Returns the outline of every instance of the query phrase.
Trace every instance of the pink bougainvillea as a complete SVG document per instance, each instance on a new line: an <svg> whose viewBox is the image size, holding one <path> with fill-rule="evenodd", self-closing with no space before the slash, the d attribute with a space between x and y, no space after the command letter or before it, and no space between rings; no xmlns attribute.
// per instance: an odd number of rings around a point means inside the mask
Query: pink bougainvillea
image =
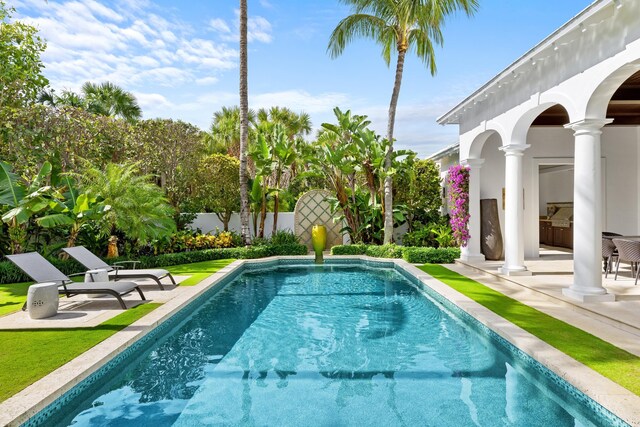
<svg viewBox="0 0 640 427"><path fill-rule="evenodd" d="M470 237L468 228L469 214L469 176L470 178L469 168L461 165L450 166L448 172L447 185L450 219L450 223L454 237L459 245L465 247Z"/></svg>

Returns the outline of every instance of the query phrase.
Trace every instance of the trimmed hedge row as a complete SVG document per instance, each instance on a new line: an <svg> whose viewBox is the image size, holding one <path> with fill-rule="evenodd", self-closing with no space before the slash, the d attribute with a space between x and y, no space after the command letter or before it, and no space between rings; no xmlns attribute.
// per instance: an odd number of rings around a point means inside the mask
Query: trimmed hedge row
<svg viewBox="0 0 640 427"><path fill-rule="evenodd" d="M140 262L136 268L157 268L174 265L221 259L252 259L273 256L300 255L306 255L308 251L307 246L300 244L282 244L278 245L267 245L233 248L224 248L166 254L154 256L145 256L137 258ZM0 261L0 284L32 281L32 280L12 263L8 261ZM49 260L60 270L67 275L87 270L73 259L65 260L53 258ZM109 259L109 263L126 260L126 258Z"/></svg>
<svg viewBox="0 0 640 427"><path fill-rule="evenodd" d="M332 247L331 252L334 255L364 255L381 258L402 258L408 262L424 264L426 263L441 264L453 263L455 259L460 258L460 248L454 248L413 247L405 247L391 244L382 246L376 245L355 244L351 245L340 245Z"/></svg>

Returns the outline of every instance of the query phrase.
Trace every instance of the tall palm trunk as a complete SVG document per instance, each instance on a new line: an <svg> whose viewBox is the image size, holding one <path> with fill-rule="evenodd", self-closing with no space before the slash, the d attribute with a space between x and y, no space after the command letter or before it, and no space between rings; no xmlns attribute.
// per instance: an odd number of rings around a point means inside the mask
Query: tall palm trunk
<svg viewBox="0 0 640 427"><path fill-rule="evenodd" d="M388 119L387 138L390 145L385 157L385 171L387 172L392 168L393 150L393 137L397 105L401 84L404 64L406 52L406 48L398 48L398 56L394 86L390 103ZM387 244L393 241L393 183L393 177L387 174L385 177L384 186L384 243Z"/></svg>
<svg viewBox="0 0 640 427"><path fill-rule="evenodd" d="M240 163L239 172L241 205L240 209L241 229L241 235L246 245L251 244L251 236L249 226L249 204L247 172L247 150L248 128L248 79L247 75L248 71L247 36L247 0L240 0L240 102Z"/></svg>

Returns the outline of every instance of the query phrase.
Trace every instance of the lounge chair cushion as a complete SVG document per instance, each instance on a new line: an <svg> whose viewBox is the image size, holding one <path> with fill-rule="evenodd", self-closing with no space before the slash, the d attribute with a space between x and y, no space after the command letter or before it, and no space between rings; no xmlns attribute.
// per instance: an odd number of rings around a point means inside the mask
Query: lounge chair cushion
<svg viewBox="0 0 640 427"><path fill-rule="evenodd" d="M107 289L115 291L122 295L133 291L133 290L139 285L133 282L122 282L120 281L116 282L101 282L79 283L71 283L64 285L69 292L73 292L75 290L84 291L92 289ZM62 290L64 289L61 285L60 288Z"/></svg>

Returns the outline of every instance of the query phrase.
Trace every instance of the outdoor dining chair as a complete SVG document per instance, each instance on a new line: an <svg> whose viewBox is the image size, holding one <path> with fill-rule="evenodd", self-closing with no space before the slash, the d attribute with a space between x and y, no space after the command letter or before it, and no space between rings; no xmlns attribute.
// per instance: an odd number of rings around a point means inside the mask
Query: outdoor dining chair
<svg viewBox="0 0 640 427"><path fill-rule="evenodd" d="M637 285L640 268L638 268L638 264L640 261L640 241L614 238L613 242L618 250L619 255L616 264L616 272L614 280L617 279L620 261L626 261L631 263L632 273L635 277L635 281L634 285Z"/></svg>
<svg viewBox="0 0 640 427"><path fill-rule="evenodd" d="M614 259L618 260L617 259L619 254L614 243L612 239L603 237L602 240L602 254L604 265L605 279L612 268Z"/></svg>

